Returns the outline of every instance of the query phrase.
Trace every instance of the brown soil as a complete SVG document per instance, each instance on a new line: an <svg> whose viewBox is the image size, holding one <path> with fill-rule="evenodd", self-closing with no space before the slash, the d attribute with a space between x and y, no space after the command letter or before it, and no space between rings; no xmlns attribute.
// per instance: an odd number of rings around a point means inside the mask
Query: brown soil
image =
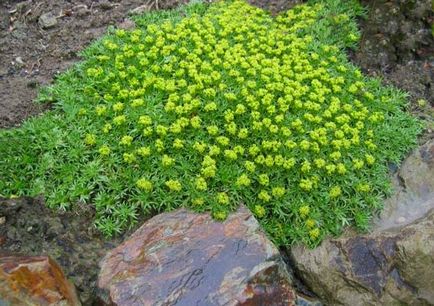
<svg viewBox="0 0 434 306"><path fill-rule="evenodd" d="M432 30L434 26L434 2L430 0L362 0L363 4L369 8L368 18L360 21L362 32L362 37L359 48L354 52L350 52L350 57L365 73L382 78L385 84L395 86L409 93L411 104L411 111L422 118L430 122L422 138L421 143L434 136L434 34ZM421 99L425 100L428 104L422 108L417 102Z"/></svg>
<svg viewBox="0 0 434 306"><path fill-rule="evenodd" d="M50 83L57 73L66 69L79 59L77 54L90 42L104 33L108 25L129 26L128 11L147 3L157 9L157 0L31 0L20 2L13 0L0 0L0 128L19 125L26 118L39 114L48 106L32 103L40 86ZM72 212L64 213L52 212L45 208L41 199L22 198L14 200L0 200L0 252L10 252L31 255L48 254L58 261L77 288L84 305L91 305L93 301L93 292L98 271L98 262L105 253L119 243L122 237L108 241L102 238L93 227L93 211L87 207L78 207ZM368 1L364 1L371 9L367 20L361 20L363 36L360 48L351 54L352 59L368 74L381 76L386 84L393 84L409 92L413 102L423 98L434 104L434 46L430 28L433 18L430 0L376 0ZM301 0L248 0L275 13L290 7ZM57 25L44 30L38 22L42 14L51 12L56 17ZM158 0L158 8L169 8L187 0ZM433 108L414 106L414 110L421 116L429 117ZM432 131L424 134L432 138Z"/></svg>

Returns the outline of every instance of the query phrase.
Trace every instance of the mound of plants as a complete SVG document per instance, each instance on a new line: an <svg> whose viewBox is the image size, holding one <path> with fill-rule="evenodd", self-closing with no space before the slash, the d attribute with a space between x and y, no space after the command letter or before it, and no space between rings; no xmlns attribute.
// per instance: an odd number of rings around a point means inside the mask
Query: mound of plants
<svg viewBox="0 0 434 306"><path fill-rule="evenodd" d="M215 219L223 220L242 203L249 207L274 242L281 246L301 241L313 247L328 234L338 235L344 225L353 225L362 230L367 229L371 216L381 208L382 200L390 191L388 163L397 163L414 144L420 124L405 111L406 96L396 89L382 86L379 80L367 78L346 59L345 49L355 47L360 35L354 18L363 14L363 8L355 1L309 1L275 17L242 1L234 0L210 4L195 3L170 12L158 12L136 18L137 27L133 30L111 29L108 34L83 52L84 61L58 77L53 86L42 90L39 101L52 101L54 109L43 115L29 120L20 128L0 131L0 192L3 196L44 195L49 208L67 209L79 201L95 206L96 214L95 225L107 236L117 234L135 224L139 218L181 207L211 212Z"/></svg>

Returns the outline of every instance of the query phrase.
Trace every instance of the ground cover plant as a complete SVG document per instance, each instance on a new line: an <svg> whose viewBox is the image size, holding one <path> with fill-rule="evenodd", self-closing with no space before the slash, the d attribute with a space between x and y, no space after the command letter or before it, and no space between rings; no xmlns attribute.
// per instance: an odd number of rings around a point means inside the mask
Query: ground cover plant
<svg viewBox="0 0 434 306"><path fill-rule="evenodd" d="M53 86L42 91L39 100L54 102L54 109L40 117L28 120L21 128L0 131L0 194L4 196L37 195L44 194L48 207L66 209L78 201L96 206L96 227L108 236L119 233L135 223L141 217L184 206L199 211L210 211L215 219L222 220L242 202L250 208L274 242L280 245L301 241L311 246L317 245L327 234L338 234L345 225L354 225L363 230L367 229L370 217L381 208L383 197L389 193L388 162L398 163L414 144L421 125L405 111L406 96L396 89L382 86L379 80L367 78L346 59L345 48L354 47L359 39L355 18L364 12L356 1L311 1L275 17L242 1L219 1L211 5L194 3L172 12L160 12L136 18L137 28L130 31L111 29L109 34L83 52L84 61L58 78Z"/></svg>

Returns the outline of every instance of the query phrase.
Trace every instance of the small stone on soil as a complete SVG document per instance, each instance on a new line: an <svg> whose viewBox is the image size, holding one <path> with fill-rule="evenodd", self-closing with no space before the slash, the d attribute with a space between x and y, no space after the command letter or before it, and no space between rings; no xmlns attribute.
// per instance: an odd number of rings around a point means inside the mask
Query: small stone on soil
<svg viewBox="0 0 434 306"><path fill-rule="evenodd" d="M54 27L56 24L57 26L57 19L55 15L50 12L42 14L39 18L39 24L42 28L46 29Z"/></svg>
<svg viewBox="0 0 434 306"><path fill-rule="evenodd" d="M140 6L139 6L129 11L129 14L133 15L137 15L142 14L146 12L150 11L150 6L146 5L142 5Z"/></svg>

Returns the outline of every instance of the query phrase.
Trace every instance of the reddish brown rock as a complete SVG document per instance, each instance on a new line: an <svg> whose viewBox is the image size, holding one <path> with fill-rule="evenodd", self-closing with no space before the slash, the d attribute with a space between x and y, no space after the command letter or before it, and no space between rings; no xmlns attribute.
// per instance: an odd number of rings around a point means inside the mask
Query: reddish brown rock
<svg viewBox="0 0 434 306"><path fill-rule="evenodd" d="M74 287L65 277L60 267L50 258L46 256L37 256L33 257L23 256L0 256L0 305L56 305L60 306L73 305L81 305L77 297Z"/></svg>
<svg viewBox="0 0 434 306"><path fill-rule="evenodd" d="M182 209L154 217L137 230L129 239L106 255L102 261L98 284L101 291L100 296L104 303L111 305L263 305L293 305L295 297L290 278L278 251L262 232L258 223L245 207L241 207L236 213L231 214L225 222L216 222L207 214L198 214Z"/></svg>

